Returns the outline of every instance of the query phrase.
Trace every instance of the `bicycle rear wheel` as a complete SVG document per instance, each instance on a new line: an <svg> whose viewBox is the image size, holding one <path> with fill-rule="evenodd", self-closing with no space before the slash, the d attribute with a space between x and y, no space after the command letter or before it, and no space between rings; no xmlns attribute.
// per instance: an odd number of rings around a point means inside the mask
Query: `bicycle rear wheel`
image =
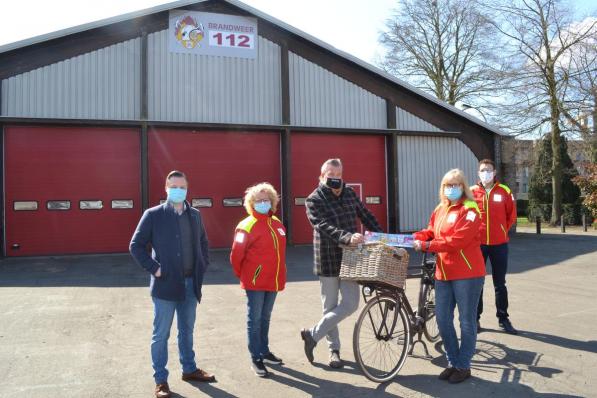
<svg viewBox="0 0 597 398"><path fill-rule="evenodd" d="M361 370L369 380L380 383L390 380L397 374L405 362L410 345L410 323L403 307L393 297L385 296L379 296L369 301L360 314L354 328L353 337L353 348L355 359Z"/></svg>
<svg viewBox="0 0 597 398"><path fill-rule="evenodd" d="M425 320L423 332L428 341L433 342L437 341L439 338L439 329L436 316L435 309L435 291L434 284L432 283L430 284L426 284L423 288L422 298L424 299L424 320Z"/></svg>

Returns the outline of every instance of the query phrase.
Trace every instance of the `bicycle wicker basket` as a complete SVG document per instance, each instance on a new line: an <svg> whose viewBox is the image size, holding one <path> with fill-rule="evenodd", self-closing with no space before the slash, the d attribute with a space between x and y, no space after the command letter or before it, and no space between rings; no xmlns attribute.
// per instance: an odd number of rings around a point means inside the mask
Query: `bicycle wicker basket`
<svg viewBox="0 0 597 398"><path fill-rule="evenodd" d="M340 272L339 277L344 280L350 280L360 282L379 282L391 285L400 288L404 288L407 275L407 270L409 259L408 252L403 248L398 248L392 247L380 242L363 244L356 247L344 247Z"/></svg>

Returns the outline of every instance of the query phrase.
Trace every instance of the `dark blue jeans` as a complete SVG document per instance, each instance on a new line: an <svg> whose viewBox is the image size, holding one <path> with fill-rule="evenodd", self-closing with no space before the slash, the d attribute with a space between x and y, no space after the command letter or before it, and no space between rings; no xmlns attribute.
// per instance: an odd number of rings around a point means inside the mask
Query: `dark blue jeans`
<svg viewBox="0 0 597 398"><path fill-rule="evenodd" d="M477 306L484 279L484 277L477 278L446 281L435 280L436 302L436 316L440 333L450 367L455 367L461 369L470 369L471 359L475 352L477 334L476 321L476 314ZM454 310L458 305L461 340L459 344L454 324Z"/></svg>
<svg viewBox="0 0 597 398"><path fill-rule="evenodd" d="M491 265L493 283L495 291L496 317L500 320L509 318L508 309L508 293L506 285L506 277L508 265L508 242L500 245L481 245L481 248L485 263L489 257ZM483 292L481 292L481 296L478 304L477 319L479 319L483 311Z"/></svg>
<svg viewBox="0 0 597 398"><path fill-rule="evenodd" d="M271 315L276 298L277 292L249 290L246 290L247 300L247 325L248 347L252 360L256 361L261 359L266 355L270 353L269 348L269 341L268 337Z"/></svg>
<svg viewBox="0 0 597 398"><path fill-rule="evenodd" d="M193 282L193 278L185 278L185 294L186 296L184 301L170 301L152 297L154 305L154 311L153 334L151 344L151 350L152 364L154 371L154 379L157 384L166 382L168 378L168 371L166 367L168 359L168 349L167 345L175 311L177 318L179 359L182 366L183 373L192 373L197 369L195 361L195 353L193 349L193 333L196 316L197 299L194 291Z"/></svg>

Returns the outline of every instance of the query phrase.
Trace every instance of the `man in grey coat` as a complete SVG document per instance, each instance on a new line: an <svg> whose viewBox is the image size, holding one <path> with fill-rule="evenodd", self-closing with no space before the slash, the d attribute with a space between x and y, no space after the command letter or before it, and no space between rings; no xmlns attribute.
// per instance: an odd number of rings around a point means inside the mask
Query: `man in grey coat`
<svg viewBox="0 0 597 398"><path fill-rule="evenodd" d="M323 317L313 328L301 330L301 337L304 342L305 353L310 363L314 361L313 350L319 340L326 336L330 352L329 365L333 368L341 368L343 363L340 357L340 343L338 325L341 321L357 310L359 302L359 288L356 282L339 280L339 275L343 249L339 245L356 245L364 241L364 236L357 232L357 216L369 231L381 232L381 228L372 213L365 207L352 188L345 185L342 176L343 169L340 159L329 159L322 165L319 185L309 196L306 201L307 216L314 229L314 273L319 276L323 311ZM343 299L338 303L339 295Z"/></svg>

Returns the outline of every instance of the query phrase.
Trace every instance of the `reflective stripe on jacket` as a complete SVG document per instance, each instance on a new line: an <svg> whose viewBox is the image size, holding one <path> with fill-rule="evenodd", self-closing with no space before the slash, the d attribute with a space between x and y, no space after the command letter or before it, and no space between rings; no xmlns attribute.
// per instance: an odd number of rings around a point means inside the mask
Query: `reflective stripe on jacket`
<svg viewBox="0 0 597 398"><path fill-rule="evenodd" d="M481 214L480 239L482 244L487 245L500 245L509 241L508 231L516 220L516 205L511 191L506 185L496 182L489 192L479 183L471 188L475 199L479 207Z"/></svg>
<svg viewBox="0 0 597 398"><path fill-rule="evenodd" d="M485 275L485 266L480 247L479 233L480 219L479 209L475 201L465 200L449 206L439 205L432 214L427 228L414 234L415 239L423 241L431 241L427 244L423 244L423 250L438 253L435 278L439 280L455 280L481 277Z"/></svg>
<svg viewBox="0 0 597 398"><path fill-rule="evenodd" d="M271 214L263 215L253 211L253 214L241 221L236 228L230 259L235 274L240 279L241 287L247 290L280 291L284 289L286 281L286 265L285 261L286 231L280 220Z"/></svg>

